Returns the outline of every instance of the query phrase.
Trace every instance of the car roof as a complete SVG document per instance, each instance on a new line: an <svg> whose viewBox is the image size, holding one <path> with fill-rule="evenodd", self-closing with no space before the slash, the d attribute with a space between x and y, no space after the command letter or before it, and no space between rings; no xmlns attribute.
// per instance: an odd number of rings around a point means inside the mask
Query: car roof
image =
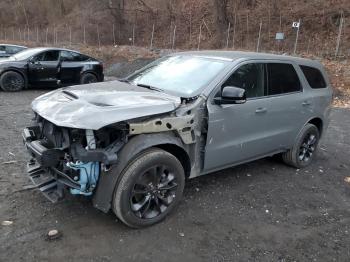
<svg viewBox="0 0 350 262"><path fill-rule="evenodd" d="M33 48L29 48L33 50L37 50L38 52L47 51L53 50L62 51L68 51L73 52L80 53L80 52L76 50L72 50L63 48L45 47L37 47Z"/></svg>
<svg viewBox="0 0 350 262"><path fill-rule="evenodd" d="M314 66L319 67L321 63L315 60L308 59L297 57L285 55L280 55L265 53L250 52L238 51L230 51L210 50L205 51L195 51L179 52L172 55L187 55L203 57L207 57L219 59L226 60L234 61L239 59L250 60L254 59L271 60L277 60L289 62L295 62L299 64Z"/></svg>

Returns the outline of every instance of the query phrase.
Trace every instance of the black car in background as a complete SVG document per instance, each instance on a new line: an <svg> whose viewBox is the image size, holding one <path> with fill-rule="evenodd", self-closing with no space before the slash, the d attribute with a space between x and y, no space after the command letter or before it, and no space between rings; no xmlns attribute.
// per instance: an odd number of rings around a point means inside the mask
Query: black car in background
<svg viewBox="0 0 350 262"><path fill-rule="evenodd" d="M9 57L17 53L26 49L28 48L24 46L23 46L7 44L0 44L0 58L4 58Z"/></svg>
<svg viewBox="0 0 350 262"><path fill-rule="evenodd" d="M69 85L93 83L103 81L104 77L103 72L103 66L101 62L93 58L75 51L65 49L51 48L31 48L20 52L12 56L5 60L0 60L0 87L5 91L18 91L33 86L41 86L54 88Z"/></svg>

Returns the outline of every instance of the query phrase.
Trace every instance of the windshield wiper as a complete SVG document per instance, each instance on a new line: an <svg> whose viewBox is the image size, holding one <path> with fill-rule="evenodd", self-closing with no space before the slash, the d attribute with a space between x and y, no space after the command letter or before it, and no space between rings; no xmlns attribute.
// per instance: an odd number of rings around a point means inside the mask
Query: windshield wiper
<svg viewBox="0 0 350 262"><path fill-rule="evenodd" d="M163 92L163 90L159 88L149 85L143 84L137 84L137 86L143 87L148 89L160 92Z"/></svg>
<svg viewBox="0 0 350 262"><path fill-rule="evenodd" d="M120 82L129 83L131 82L129 80L125 78L120 78L122 79L116 79Z"/></svg>

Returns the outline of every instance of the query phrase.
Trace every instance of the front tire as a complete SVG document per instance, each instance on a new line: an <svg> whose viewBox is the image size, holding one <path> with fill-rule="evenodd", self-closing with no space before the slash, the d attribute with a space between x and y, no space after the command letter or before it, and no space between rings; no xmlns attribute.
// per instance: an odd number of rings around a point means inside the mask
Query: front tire
<svg viewBox="0 0 350 262"><path fill-rule="evenodd" d="M0 78L0 85L3 90L9 92L15 92L23 90L25 87L25 81L21 74L18 73L13 71L9 71L4 73L3 73Z"/></svg>
<svg viewBox="0 0 350 262"><path fill-rule="evenodd" d="M179 202L182 196L185 182L185 176L183 167L179 160L173 155L161 149L152 148L142 153L133 160L122 172L120 181L117 185L114 193L113 202L113 210L119 219L127 225L134 228L140 228L150 226L163 220L176 206Z"/></svg>
<svg viewBox="0 0 350 262"><path fill-rule="evenodd" d="M90 73L84 73L81 77L80 83L82 84L86 84L95 83L97 82L97 78L94 74Z"/></svg>
<svg viewBox="0 0 350 262"><path fill-rule="evenodd" d="M320 136L318 128L314 125L309 123L304 126L296 140L295 144L293 148L282 154L283 161L287 164L296 168L303 168L311 164L316 152Z"/></svg>

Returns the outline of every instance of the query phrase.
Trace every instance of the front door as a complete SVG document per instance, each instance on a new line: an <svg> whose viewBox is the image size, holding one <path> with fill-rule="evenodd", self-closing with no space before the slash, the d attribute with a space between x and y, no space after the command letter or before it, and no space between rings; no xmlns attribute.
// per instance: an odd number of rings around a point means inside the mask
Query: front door
<svg viewBox="0 0 350 262"><path fill-rule="evenodd" d="M235 86L246 90L247 100L245 104L222 105L218 105L208 102L208 111L209 117L207 141L205 155L204 172L208 172L257 158L267 154L273 149L268 145L269 135L267 123L269 106L265 98L266 92L266 76L265 63L248 63L239 67L224 83L221 87L228 86Z"/></svg>
<svg viewBox="0 0 350 262"><path fill-rule="evenodd" d="M29 75L29 80L31 84L43 86L56 86L57 84L60 67L59 62L59 51L53 50L49 50L51 51L46 51L41 53L37 55L31 59L28 65Z"/></svg>

